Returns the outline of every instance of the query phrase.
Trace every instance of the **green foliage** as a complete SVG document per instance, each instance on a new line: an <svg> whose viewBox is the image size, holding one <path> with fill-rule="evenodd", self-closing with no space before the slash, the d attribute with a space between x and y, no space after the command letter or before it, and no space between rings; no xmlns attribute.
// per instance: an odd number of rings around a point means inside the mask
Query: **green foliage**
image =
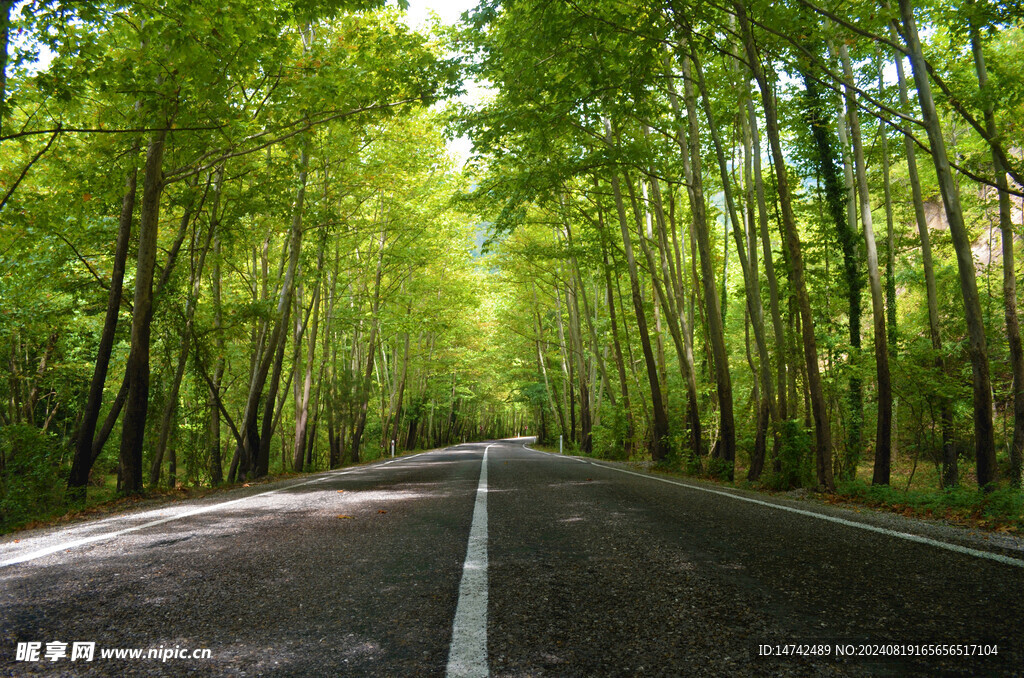
<svg viewBox="0 0 1024 678"><path fill-rule="evenodd" d="M725 301L725 344L743 448L754 448L753 392L761 365L787 363L795 384L778 459L766 460L765 484L784 490L813 483L811 434L800 425L807 378L802 348L769 344L768 355L757 355L709 132L714 122L731 152L732 187L744 221L767 232L764 250L748 240L757 257L773 256L782 308L777 320L800 338L786 267L793 252L781 245L775 168L764 162L764 215L747 165L768 158L764 110L734 42L741 28L727 4L614 2L485 1L460 25L421 35L383 0L163 1L157 5L48 1L17 5L2 115L0 186L12 192L0 207L0 362L11 374L0 382L5 523L48 509L81 414L101 332L126 177L144 164L150 130L168 127L159 215L159 277L153 321L148 452L161 432L158 412L168 408L179 481L206 483L215 438L227 463L236 443L223 418L212 434L208 379L216 372L218 397L236 424L250 400L248 382L269 334L285 323L279 308L292 221L300 216L303 237L282 354L285 376L279 380L271 468L289 471L304 376L312 386L313 468L325 466L324 439L328 433L350 452L357 419L363 424L362 459L376 458L394 435L417 446L532 431L550 441L580 429L591 406L593 455L615 459L646 459L651 441L653 385L662 388L671 430L667 468L731 477L733 468L689 450L686 365L694 361L696 407L707 447L722 412L693 242L692 168L699 162L710 231L710 266ZM900 105L888 72L892 46L824 19L812 6L743 2L778 98L784 175L789 178L830 425L847 476L868 453L875 406L875 369L868 325L856 331L863 260L863 232L844 228L846 194L836 125L842 118L829 39L845 41L853 60L867 138L878 139ZM890 142L900 345L892 347L895 392L900 404L898 447L938 464L942 430L961 442L971 438L970 383L960 278L934 175L923 152L918 160L933 240L943 350L932 348L906 159L892 130ZM979 177L991 173L991 149L962 118L993 103L997 135L1010 150L1022 145L1024 41L1018 3L921 3L929 59L949 90L939 94L940 111L956 162ZM1012 382L1006 368L998 265L991 258L980 278L997 405L1007 408ZM102 410L105 415L124 375L135 273L130 257ZM994 198L963 177L961 192L977 255L992 231ZM687 119L679 107L688 62L699 57L707 78L709 118ZM453 104L441 115L426 106L461 92L465 72L495 85L494 95L477 105ZM889 13L850 3L835 8L863 31L887 35ZM978 23L992 82L981 92L967 45L969 18ZM462 175L446 155L444 134L472 134L476 158ZM881 205L880 143L867 149L872 204ZM641 308L657 357L647 373L635 308ZM179 346L192 350L178 399L172 398ZM761 153L745 153L750 113L761 128ZM202 253L215 234L218 273L199 269ZM953 402L953 426L941 430L938 402ZM992 493L993 512L1012 512L1013 496ZM628 266L622 229L632 236L638 265ZM769 286L760 260L757 287L766 311ZM114 469L117 429L99 463ZM686 344L673 332L681 316L690 324ZM314 345L310 317L321 321ZM696 157L680 151L690 137ZM37 64L44 45L54 58Z"/></svg>
<svg viewBox="0 0 1024 678"><path fill-rule="evenodd" d="M59 440L53 435L40 431L37 427L21 424L0 427L0 532L5 532L34 518L46 515L60 508L63 497L63 474L67 469L62 464L63 454Z"/></svg>
<svg viewBox="0 0 1024 678"><path fill-rule="evenodd" d="M723 459L713 457L709 457L706 463L706 471L711 477L721 479L729 479L733 471L733 464Z"/></svg>
<svg viewBox="0 0 1024 678"><path fill-rule="evenodd" d="M602 405L601 416L601 423L592 427L593 447L593 456L601 458L623 461L628 458L626 453L627 421L626 413L620 403L613 406L607 402Z"/></svg>
<svg viewBox="0 0 1024 678"><path fill-rule="evenodd" d="M804 428L801 420L789 420L783 422L780 430L781 442L777 461L769 458L766 467L763 483L766 487L777 490L787 490L814 485L813 452L812 439L809 431Z"/></svg>
<svg viewBox="0 0 1024 678"><path fill-rule="evenodd" d="M1015 528L1024 527L1024 493L1020 489L1008 487L989 492L963 487L941 490L902 490L891 486L873 485L863 481L839 481L837 488L839 495L866 504L920 515L946 518L956 520L967 520L991 527L1011 526Z"/></svg>

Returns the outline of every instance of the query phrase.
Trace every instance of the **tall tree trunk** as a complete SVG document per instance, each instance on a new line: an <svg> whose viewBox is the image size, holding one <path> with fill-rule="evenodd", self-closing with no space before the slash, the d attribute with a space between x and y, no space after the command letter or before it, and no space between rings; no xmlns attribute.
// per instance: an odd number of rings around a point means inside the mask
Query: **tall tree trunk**
<svg viewBox="0 0 1024 678"><path fill-rule="evenodd" d="M910 135L904 135L904 143L908 176L912 191L912 199L921 247L923 273L925 278L929 325L929 335L935 356L935 368L939 375L946 375L946 362L941 340L936 281L933 262L930 234L926 217L917 162L917 147ZM953 413L950 399L940 393L937 397L939 406L943 464L942 485L948 488L956 486L959 481L957 451L953 438ZM895 60L900 101L903 113L910 115L911 109L902 54L898 54ZM895 24L890 24L890 37L895 44L899 40Z"/></svg>
<svg viewBox="0 0 1024 678"><path fill-rule="evenodd" d="M303 216L308 173L311 139L308 132L302 142L295 202L292 209L292 218L287 248L288 260L282 283L275 315L276 321L260 357L256 362L249 387L243 417L243 429L246 433L244 448L235 452L241 456L240 472L244 477L251 478L262 470L259 460L262 450L256 427L260 401L272 363L277 356L279 344L286 343L287 339L288 316L294 295L296 272L298 268L303 236Z"/></svg>
<svg viewBox="0 0 1024 678"><path fill-rule="evenodd" d="M608 382L604 363L599 352L595 328L590 313L585 286L583 281L578 262L574 253L571 224L567 217L563 222L570 254L572 289L572 303L570 307L570 317L574 327L574 342L579 368L582 411L581 451L588 456L592 451L592 440L593 412L587 380L591 380L591 388L594 381L585 369L584 353L578 300L582 295L584 306L584 316L591 342L593 359L601 374L603 381Z"/></svg>
<svg viewBox="0 0 1024 678"><path fill-rule="evenodd" d="M148 145L143 182L143 194L140 212L139 243L136 268L130 352L126 368L129 386L125 409L120 450L120 481L118 489L123 494L137 494L142 492L142 454L148 408L150 369L150 345L153 293L159 219L159 205L163 187L162 165L167 131L162 130L152 134Z"/></svg>
<svg viewBox="0 0 1024 678"><path fill-rule="evenodd" d="M978 292L970 238L964 222L959 193L951 172L940 122L932 95L929 77L917 31L911 0L899 0L900 14L936 172L957 259L969 341L969 354L972 366L973 402L975 437L976 471L979 486L986 490L994 489L997 479L994 434L994 410L984 323Z"/></svg>
<svg viewBox="0 0 1024 678"><path fill-rule="evenodd" d="M183 331L177 365L161 418L157 445L152 456L149 483L151 488L158 487L163 458L170 438L173 417L177 409L179 392L191 347L192 329L196 305L199 297L205 260L210 246L213 232L212 226L208 231L205 243L199 254L199 262L193 267L190 293L186 302L185 317L185 326ZM174 490L174 479L172 470L169 487ZM193 243L197 245L198 232L193 239Z"/></svg>
<svg viewBox="0 0 1024 678"><path fill-rule="evenodd" d="M725 465L724 473L731 480L734 474L736 439L731 378L724 332L723 318L716 287L703 185L700 137L700 129L688 58L684 57L682 65L685 82L684 97L689 125L689 144L682 146L683 155L688 156L689 162L684 157L684 166L693 220L692 227L697 244L710 342L713 356L720 417L720 444L718 448L718 456ZM677 139L681 142L683 138L681 134Z"/></svg>
<svg viewBox="0 0 1024 678"><path fill-rule="evenodd" d="M805 281L801 245L792 206L784 155L782 151L774 93L761 65L748 18L743 3L736 1L734 5L744 39L744 45L750 67L761 91L766 120L766 130L774 159L776 177L789 265L792 276L795 297L802 320L801 325L808 386L815 425L815 443L816 468L818 484L831 493L835 488L832 465L832 441L830 424L819 369L813 318Z"/></svg>
<svg viewBox="0 0 1024 678"><path fill-rule="evenodd" d="M75 443L75 454L68 482L68 498L73 501L85 500L86 487L94 459L93 448L96 427L102 404L104 387L111 357L123 292L123 283L131 235L131 227L136 198L138 168L135 163L138 147L137 142L129 154L131 164L127 174L119 221L118 233L116 242L104 324L100 340L88 397Z"/></svg>
<svg viewBox="0 0 1024 678"><path fill-rule="evenodd" d="M270 451L274 432L282 413L290 381L294 375L294 370L290 369L288 379L284 386L282 395L278 399L278 393L281 388L281 376L283 372L287 342L282 338L275 351L266 394L263 400L263 415L257 432L255 419L245 443L255 451L252 455L250 470L243 475L249 478L259 478L268 474ZM284 326L289 326L294 303L285 310L285 314L281 321ZM284 471L284 458L282 458L282 471ZM286 443L282 435L282 446ZM301 471L301 468L292 470Z"/></svg>
<svg viewBox="0 0 1024 678"><path fill-rule="evenodd" d="M893 207L891 189L891 173L888 129L884 123L880 121L880 146L883 174L883 193L886 218L886 257L885 290L886 320L890 354L896 357L898 350L897 346L898 336L896 284L895 279L895 240ZM879 94L883 95L885 90L884 73L884 64L880 52L876 52L875 62L879 73ZM897 442L893 440L893 452L895 455Z"/></svg>
<svg viewBox="0 0 1024 678"><path fill-rule="evenodd" d="M696 388L696 367L694 361L692 314L687 312L688 302L688 294L684 284L685 259L679 244L679 233L675 217L675 202L673 190L668 191L669 207L666 226L662 196L658 180L653 180L656 214L661 215L658 219L662 274L671 286L676 305L674 310L681 329L687 365L690 375L686 380L687 400L687 418L691 432L691 463L699 465L703 451L703 430L699 409L699 394ZM671 245L667 230L667 224L671 228Z"/></svg>
<svg viewBox="0 0 1024 678"><path fill-rule="evenodd" d="M673 341L682 378L686 387L689 402L694 405L697 401L696 378L695 372L690 328L686 325L686 318L677 312L681 306L674 297L675 290L671 287L671 276L663 250L658 251L660 262L656 260L641 231L638 241L647 261L656 298L660 300ZM692 460L699 460L702 452L702 428L696 407L691 406L688 412L688 420L690 429ZM652 170L651 193L659 235L665 232L665 218L659 182L654 178ZM643 133L648 136L649 130L645 124ZM657 276L660 269L661 279Z"/></svg>
<svg viewBox="0 0 1024 678"><path fill-rule="evenodd" d="M215 487L223 482L220 429L220 411L214 400L218 399L225 366L225 341L223 333L222 294L222 280L221 269L222 253L220 231L220 198L223 185L224 166L222 164L217 171L214 201L211 207L211 222L210 226L213 237L214 258L211 284L213 305L213 325L217 355L214 370L209 388L210 392L209 453L209 468L211 479L211 485Z"/></svg>
<svg viewBox="0 0 1024 678"><path fill-rule="evenodd" d="M778 421L778 413L775 398L764 326L763 311L760 294L760 287L755 268L748 259L744 242L745 234L736 208L727 161L711 106L703 72L699 59L693 54L693 63L709 128L715 148L726 202L728 216L733 226L732 230L745 285L747 311L753 330L760 362L759 375L770 415L773 421ZM763 456L755 455L751 460L751 469L752 479L756 481L764 462ZM764 450L763 427L758 425L758 431L762 439L757 441L759 448ZM751 259L756 263L756 258Z"/></svg>
<svg viewBox="0 0 1024 678"><path fill-rule="evenodd" d="M769 307L775 343L776 365L777 375L776 380L779 416L780 421L787 419L788 404L786 394L787 358L785 330L780 307L780 297L771 244L762 170L762 159L760 137L753 100L748 97L747 104L751 132L755 194L757 205L759 234L762 246L762 255L769 292Z"/></svg>
<svg viewBox="0 0 1024 678"><path fill-rule="evenodd" d="M861 219L867 251L868 275L872 301L878 400L878 408L873 476L872 483L876 485L889 485L891 469L891 447L893 399L889 365L888 342L884 302L866 171L866 164L853 80L853 71L845 43L840 43L839 50L844 72L848 114L850 121L860 204Z"/></svg>
<svg viewBox="0 0 1024 678"><path fill-rule="evenodd" d="M410 357L410 332L404 332L402 367L400 377L398 384L396 400L393 407L393 422L391 426L391 433L390 438L395 446L396 450L399 448L400 425L403 417L403 404L408 378L408 372ZM411 305L409 310L411 314Z"/></svg>
<svg viewBox="0 0 1024 678"><path fill-rule="evenodd" d="M808 121L812 134L818 167L824 186L824 197L842 251L844 279L846 290L848 315L849 357L849 375L847 385L847 427L845 459L842 464L843 474L848 478L854 478L863 446L863 385L859 366L862 343L861 332L861 300L863 284L857 251L856 204L856 191L851 161L844 141L842 150L845 185L841 185L828 129L832 115L828 110L814 77L808 73L803 73L808 105ZM845 124L841 119L838 124L840 140L846 140Z"/></svg>
<svg viewBox="0 0 1024 678"><path fill-rule="evenodd" d="M590 405L590 386L585 362L579 315L578 292L575 275L571 272L567 277L566 292L566 303L569 314L569 329L571 348L578 383L580 399L580 434L579 441L580 449L583 454L589 454L592 449L591 429L592 423ZM571 250L572 245L571 232L567 230L568 244Z"/></svg>
<svg viewBox="0 0 1024 678"><path fill-rule="evenodd" d="M302 458L306 443L309 420L309 412L320 311L321 287L322 272L327 239L327 230L324 228L317 260L317 277L314 284L311 318L312 325L309 340L303 380L297 403L293 452L293 465L297 471L303 468ZM295 377L297 385L299 379Z"/></svg>
<svg viewBox="0 0 1024 678"><path fill-rule="evenodd" d="M759 293L761 288L758 267L758 250L759 244L756 190L753 168L754 139L751 121L747 113L749 98L745 93L741 103L742 109L739 113L743 147L743 165L744 209L746 222L750 272L757 285ZM780 442L781 418L779 407L778 396L771 403L766 399L761 399L759 406L755 439L755 450L748 473L748 480L757 482L760 478L767 458L767 441L768 429L771 429L773 440L773 454L777 457ZM771 366L771 356L766 352L762 357L761 369L766 371L768 380L774 379ZM736 71L740 72L741 64L736 60ZM764 329L763 306L762 302L762 327ZM774 403L774 413L770 410Z"/></svg>
<svg viewBox="0 0 1024 678"><path fill-rule="evenodd" d="M561 295L559 283L556 279L554 286L555 299L556 303L555 310L555 316L557 332L559 343L559 352L562 375L562 387L561 391L563 404L563 408L568 411L568 428L563 429L565 437L570 441L575 440L576 420L575 399L573 393L573 386L574 368L570 360L565 335L562 312Z"/></svg>
<svg viewBox="0 0 1024 678"><path fill-rule="evenodd" d="M536 289L536 285L532 284L536 332L536 345L538 365L541 372L550 406L558 418L560 434L564 435L567 430L564 411L561 406L561 400L556 398L549 380L545 358L541 345L545 343L543 336L543 329Z"/></svg>
<svg viewBox="0 0 1024 678"><path fill-rule="evenodd" d="M1024 468L1024 357L1017 308L1014 244L1014 231L1006 171L999 154L992 150L993 170L998 191L999 216L1003 261L1003 288L1004 310L1012 375L1014 426L1010 449L1011 473L1010 482L1015 487L1021 487ZM989 89L987 70L976 16L972 13L969 19L969 27L973 58L984 105L984 114L986 130L991 138L998 138L992 95ZM970 2L971 10L976 11L974 0Z"/></svg>
<svg viewBox="0 0 1024 678"><path fill-rule="evenodd" d="M376 345L380 322L379 316L380 304L380 293L386 237L386 227L382 224L372 302L371 325L371 331L367 344L366 362L359 390L359 408L353 432L351 446L353 463L358 463L360 458L360 447L363 434L365 430L376 351ZM454 421L454 408L451 421ZM453 390L454 388L454 373L453 375Z"/></svg>
<svg viewBox="0 0 1024 678"><path fill-rule="evenodd" d="M603 213L598 216L602 223L602 229L601 242L606 293L614 352L617 372L620 384L621 401L625 420L624 443L625 447L624 452L627 459L632 450L633 438L633 426L631 402L621 343L619 337L616 307L611 278L611 268L609 264L603 224Z"/></svg>
<svg viewBox="0 0 1024 678"><path fill-rule="evenodd" d="M669 428L667 414L660 386L660 381L647 327L646 315L640 289L639 275L634 255L618 174L612 170L611 181L623 242L624 252L630 277L633 305L637 321L638 331L645 360L652 397L653 423L651 450L653 460L659 462L667 458L669 449L668 440ZM607 143L612 146L614 139L610 121L606 118L604 122Z"/></svg>

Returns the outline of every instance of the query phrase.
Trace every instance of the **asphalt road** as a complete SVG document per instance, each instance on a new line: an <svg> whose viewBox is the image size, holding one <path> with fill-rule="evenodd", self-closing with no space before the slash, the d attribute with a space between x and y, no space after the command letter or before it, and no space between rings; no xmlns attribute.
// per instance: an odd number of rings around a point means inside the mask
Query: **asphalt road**
<svg viewBox="0 0 1024 678"><path fill-rule="evenodd" d="M0 544L0 675L51 675L580 676L887 675L1020 675L1024 672L1024 554L1018 545L934 525L722 490L709 485L638 474L626 467L528 451L520 440L467 445L309 478L246 488L202 500L5 537ZM116 649L156 650L164 658L102 658ZM71 658L75 643L95 643L92 661Z"/></svg>

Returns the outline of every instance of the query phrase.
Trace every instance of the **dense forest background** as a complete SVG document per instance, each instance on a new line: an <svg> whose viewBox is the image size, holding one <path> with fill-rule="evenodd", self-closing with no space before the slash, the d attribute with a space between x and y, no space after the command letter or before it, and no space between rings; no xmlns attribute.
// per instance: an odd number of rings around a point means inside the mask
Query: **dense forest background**
<svg viewBox="0 0 1024 678"><path fill-rule="evenodd" d="M122 494L242 482L272 474L332 468L402 451L526 433L584 454L635 461L781 489L879 487L975 488L1019 508L1024 446L1024 370L1015 286L1023 271L1013 249L1024 233L1024 9L1016 2L778 2L484 1L457 25L410 30L401 9L369 0L111 3L1 0L0 5L0 361L0 527ZM469 135L474 158L461 169L448 153L447 137ZM455 99L470 78L490 88L478 102Z"/></svg>

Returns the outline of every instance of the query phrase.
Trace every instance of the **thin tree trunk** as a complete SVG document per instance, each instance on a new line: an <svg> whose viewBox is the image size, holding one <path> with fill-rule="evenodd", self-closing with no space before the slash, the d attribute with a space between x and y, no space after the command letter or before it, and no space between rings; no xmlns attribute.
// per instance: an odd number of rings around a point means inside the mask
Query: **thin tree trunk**
<svg viewBox="0 0 1024 678"><path fill-rule="evenodd" d="M638 240L647 261L656 298L660 300L676 350L677 360L686 389L689 403L696 404L697 398L696 379L690 329L686 323L686 317L676 312L680 305L675 298L666 257L663 251L659 251L660 262L656 261L642 233ZM698 412L695 406L688 407L688 420L690 431L692 459L697 460L701 457L702 430ZM651 177L651 194L660 235L665 233L665 218L659 181ZM645 125L643 134L648 135L650 129ZM662 277L660 281L657 272L660 268Z"/></svg>
<svg viewBox="0 0 1024 678"><path fill-rule="evenodd" d="M581 397L583 401L585 415L581 448L584 454L592 454L592 442L591 431L594 424L594 411L589 397L593 389L588 390L584 380L589 378L592 386L596 379L592 379L584 369L585 365L581 324L579 319L580 315L578 300L582 295L584 307L583 313L591 342L594 365L599 372L603 381L608 383L606 368L599 350L596 332L590 310L585 287L577 260L574 253L571 226L569 219L563 221L570 253L571 277L574 287L571 311L571 315L576 327L575 341L580 369ZM610 395L614 405L614 396ZM599 405L596 412L599 416ZM583 290L581 295L578 290Z"/></svg>
<svg viewBox="0 0 1024 678"><path fill-rule="evenodd" d="M760 137L753 100L748 97L747 104L751 130L755 194L757 203L758 223L766 278L768 282L769 296L769 307L775 343L776 364L777 376L776 381L778 401L779 421L786 420L788 413L786 390L787 357L785 330L780 307L780 297L771 244L763 179Z"/></svg>
<svg viewBox="0 0 1024 678"><path fill-rule="evenodd" d="M618 174L612 170L611 182L623 240L624 252L630 277L633 303L652 396L653 424L651 451L653 461L660 462L668 456L668 439L669 429L667 415L660 386L659 377L647 327L646 314L641 296L639 276L632 245ZM614 143L610 121L606 118L604 122L606 137L609 146Z"/></svg>
<svg viewBox="0 0 1024 678"><path fill-rule="evenodd" d="M379 329L380 292L383 269L383 264L386 236L386 229L382 224L372 302L371 331L367 345L366 364L359 390L359 408L353 432L351 446L353 463L359 463L360 446L366 423L375 358L377 338Z"/></svg>
<svg viewBox="0 0 1024 678"><path fill-rule="evenodd" d="M562 408L560 399L556 398L549 380L546 364L546 358L543 353L541 344L545 343L543 337L543 330L537 297L536 288L535 284L532 285L534 302L534 312L536 327L536 345L538 365L542 375L545 385L546 392L552 409L558 418L560 433L564 435L566 431L565 413Z"/></svg>
<svg viewBox="0 0 1024 678"><path fill-rule="evenodd" d="M566 344L562 312L561 295L557 279L554 285L556 306L555 315L559 348L560 363L563 378L561 391L563 407L569 413L568 428L564 428L563 432L568 440L575 440L576 423L575 408L575 399L573 395L573 382L574 370L568 356L568 349Z"/></svg>
<svg viewBox="0 0 1024 678"><path fill-rule="evenodd" d="M1006 171L999 154L993 151L993 170L998 191L999 217L1002 247L1004 313L1012 375L1014 426L1010 449L1011 473L1010 482L1015 487L1021 487L1024 468L1024 354L1018 317L1015 271L1014 232ZM979 29L973 13L969 20L970 36L975 67L984 105L984 114L986 130L991 138L996 138L998 134ZM976 11L973 0L970 9Z"/></svg>
<svg viewBox="0 0 1024 678"><path fill-rule="evenodd" d="M138 169L134 162L138 147L136 143L130 153L131 163L127 175L121 209L104 324L100 340L88 397L75 443L76 448L68 483L68 496L70 501L81 501L85 499L85 491L94 458L93 447L96 426L102 405L103 393L113 347L123 292L123 283L131 235L131 228L136 196Z"/></svg>
<svg viewBox="0 0 1024 678"><path fill-rule="evenodd" d="M913 139L905 134L904 143L908 176L912 191L912 199L921 247L922 267L925 279L929 324L929 335L935 356L935 368L939 375L946 375L946 363L941 340L936 281L933 262L930 234L926 217L917 162L917 148ZM955 487L959 481L957 452L953 437L953 415L950 399L940 393L937 397L939 406L943 464L942 487ZM895 60L899 93L902 111L908 115L912 114L902 54L898 54ZM896 26L890 24L890 36L894 43L898 41Z"/></svg>
<svg viewBox="0 0 1024 678"><path fill-rule="evenodd" d="M317 259L317 276L313 293L311 327L303 382L297 403L293 455L293 465L297 471L303 468L302 459L306 441L309 418L309 409L311 394L317 337L319 325L321 290L321 272L323 268L324 256L327 241L326 228L325 226Z"/></svg>
<svg viewBox="0 0 1024 678"><path fill-rule="evenodd" d="M592 447L591 431L592 421L590 406L590 390L591 386L588 382L588 373L585 362L579 317L578 290L575 283L577 279L571 270L566 288L566 303L569 313L569 329L571 348L574 355L575 370L578 380L580 399L580 436L579 441L580 449L583 454L590 454ZM565 223L567 242L571 252L572 242L568 222Z"/></svg>
<svg viewBox="0 0 1024 678"><path fill-rule="evenodd" d="M868 275L872 301L878 400L878 408L873 476L872 483L876 485L889 485L891 470L891 447L893 402L884 301L866 172L866 164L856 99L853 89L853 72L845 43L840 43L839 52L844 70L847 106L851 129L862 224L867 252Z"/></svg>
<svg viewBox="0 0 1024 678"><path fill-rule="evenodd" d="M289 240L287 245L288 261L281 287L275 316L277 321L263 350L261 359L257 360L249 387L242 423L246 435L244 448L235 452L241 456L240 471L244 477L251 477L262 470L258 461L261 456L261 446L256 427L260 399L273 361L277 356L279 344L287 342L287 318L294 294L296 273L298 267L303 235L302 225L309 164L311 138L307 133L301 147L299 163L298 185L293 209Z"/></svg>
<svg viewBox="0 0 1024 678"><path fill-rule="evenodd" d="M602 222L602 234L601 241L606 293L617 372L619 379L626 429L624 433L624 453L627 459L632 450L633 436L633 426L631 402L621 343L619 339L616 307L611 278L611 268L609 264L603 224L603 214L599 214L599 218Z"/></svg>
<svg viewBox="0 0 1024 678"><path fill-rule="evenodd" d="M701 152L699 136L700 131L688 57L684 57L682 65L685 82L684 97L689 125L689 144L682 144L682 133L678 138L684 156L689 156L689 163L684 158L684 167L690 199L693 232L697 243L709 334L708 339L711 346L714 363L720 420L718 458L725 464L724 473L731 480L734 474L736 439L731 378L725 341L723 319L715 283L715 279L703 185Z"/></svg>
<svg viewBox="0 0 1024 678"><path fill-rule="evenodd" d="M214 401L219 396L225 365L225 340L223 334L222 289L221 263L222 259L219 206L223 182L224 165L220 165L217 171L214 201L211 207L211 231L213 235L214 258L211 285L212 289L215 343L217 354L210 392L209 455L209 467L211 479L211 485L215 487L223 482L223 474L221 454L220 421L220 412Z"/></svg>
<svg viewBox="0 0 1024 678"><path fill-rule="evenodd" d="M841 118L837 124L841 145L845 186L840 184L828 128L833 114L826 110L825 102L813 76L804 73L804 80L809 106L808 120L815 146L819 169L824 186L824 197L842 250L844 279L846 287L848 315L849 357L849 375L847 383L847 428L845 458L841 466L845 477L854 478L863 446L863 385L859 367L862 343L861 332L861 313L862 280L857 252L857 225L856 189L852 164L847 148L845 123Z"/></svg>
<svg viewBox="0 0 1024 678"><path fill-rule="evenodd" d="M736 13L740 23L746 53L755 78L761 91L766 120L766 129L775 162L777 185L781 209L789 265L792 275L795 296L802 319L802 333L808 385L815 424L816 440L816 468L818 484L831 493L835 488L832 465L832 441L830 424L819 370L818 357L811 306L805 283L801 244L793 211L781 143L774 94L761 66L751 30L750 23L742 3L735 2Z"/></svg>
<svg viewBox="0 0 1024 678"><path fill-rule="evenodd" d="M886 321L890 354L896 357L898 350L897 346L898 336L896 287L895 278L895 241L893 208L891 190L891 173L888 128L880 121L880 147L882 159L884 204L886 216L886 264L885 281ZM884 94L884 63L879 52L876 52L876 64L879 74L879 95ZM895 455L897 442L893 440L893 454Z"/></svg>
<svg viewBox="0 0 1024 678"><path fill-rule="evenodd" d="M940 122L932 96L931 87L910 0L898 0L908 49L936 172L957 259L969 341L968 351L972 366L973 402L975 437L976 471L979 486L986 490L994 489L998 476L995 456L993 399L984 322L978 292L970 238L964 222L959 193L950 168Z"/></svg>
<svg viewBox="0 0 1024 678"><path fill-rule="evenodd" d="M755 268L747 258L742 222L738 216L726 159L709 99L702 66L694 54L694 66L707 120L715 149L729 218L733 226L732 230L745 285L747 311L754 331L755 342L760 359L759 371L761 384L772 421L778 421L778 410L776 405L763 319L763 309L760 296L760 287ZM757 480L764 462L763 456L756 455L751 460L751 480ZM758 441L759 449L764 449L764 439ZM759 433L764 427L758 426Z"/></svg>
<svg viewBox="0 0 1024 678"><path fill-rule="evenodd" d="M207 254L210 247L213 232L212 227L207 234L206 241L199 255L199 260L192 273L192 283L185 311L185 328L181 339L182 343L175 372L161 418L158 440L151 463L149 482L151 488L158 487L162 463L170 436L173 416L177 409L179 392L191 347L192 329L196 305L199 297L203 271ZM173 471L171 471L170 488L174 489Z"/></svg>

